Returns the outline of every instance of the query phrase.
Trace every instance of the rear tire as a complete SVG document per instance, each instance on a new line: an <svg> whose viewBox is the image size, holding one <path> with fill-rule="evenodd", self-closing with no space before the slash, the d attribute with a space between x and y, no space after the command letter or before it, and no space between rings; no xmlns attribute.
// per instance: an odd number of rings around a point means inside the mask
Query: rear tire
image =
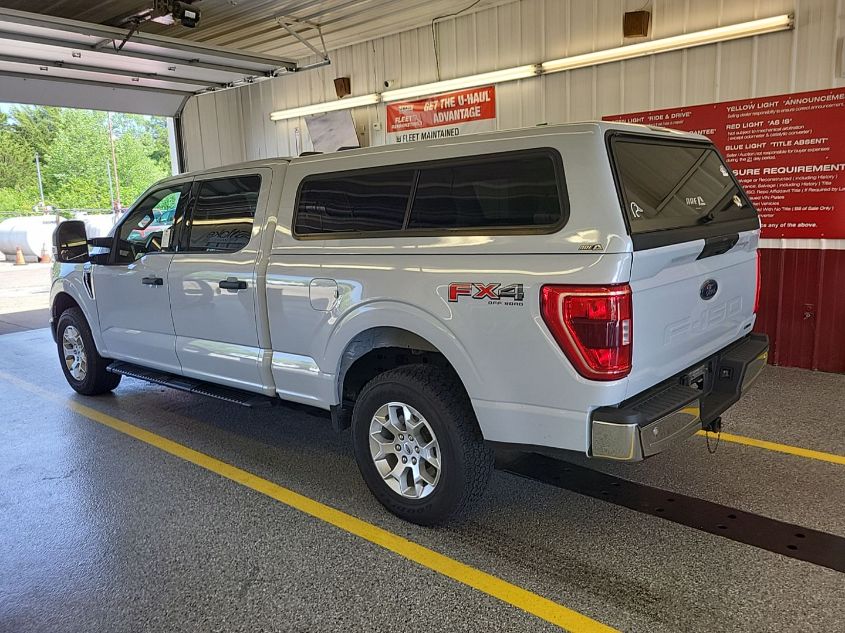
<svg viewBox="0 0 845 633"><path fill-rule="evenodd" d="M444 370L430 365L407 365L386 372L371 380L362 390L353 409L352 428L355 457L362 475L371 492L391 512L404 520L423 525L433 525L443 523L463 512L482 496L492 472L493 451L485 444L469 399L456 377Z"/></svg>
<svg viewBox="0 0 845 633"><path fill-rule="evenodd" d="M79 308L68 308L59 318L57 325L57 344L60 363L67 382L77 392L84 395L98 395L109 392L116 388L120 382L122 376L105 371L111 360L101 357L97 351L87 320Z"/></svg>

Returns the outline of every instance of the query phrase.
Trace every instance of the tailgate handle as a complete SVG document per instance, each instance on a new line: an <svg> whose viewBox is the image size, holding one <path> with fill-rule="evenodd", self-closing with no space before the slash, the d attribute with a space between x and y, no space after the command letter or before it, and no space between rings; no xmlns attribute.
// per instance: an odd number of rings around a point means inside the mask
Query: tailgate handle
<svg viewBox="0 0 845 633"><path fill-rule="evenodd" d="M704 247L697 258L699 260L709 257L723 254L731 250L737 243L739 239L739 233L729 235L706 238Z"/></svg>

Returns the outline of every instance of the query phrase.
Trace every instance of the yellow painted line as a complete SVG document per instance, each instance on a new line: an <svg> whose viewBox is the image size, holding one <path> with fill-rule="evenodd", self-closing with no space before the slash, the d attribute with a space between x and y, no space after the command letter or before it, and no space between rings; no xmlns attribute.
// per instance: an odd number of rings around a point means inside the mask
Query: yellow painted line
<svg viewBox="0 0 845 633"><path fill-rule="evenodd" d="M390 551L402 557L574 633L609 633L618 631L562 605L497 577L460 562L384 529L205 454L72 400L68 400L0 371L0 378L14 385L64 406L85 417L267 496L304 513Z"/></svg>
<svg viewBox="0 0 845 633"><path fill-rule="evenodd" d="M843 465L845 465L845 456L777 443L723 432L720 435L720 440L724 441L802 457L822 461ZM707 435L705 431L697 431L697 435L704 437Z"/></svg>

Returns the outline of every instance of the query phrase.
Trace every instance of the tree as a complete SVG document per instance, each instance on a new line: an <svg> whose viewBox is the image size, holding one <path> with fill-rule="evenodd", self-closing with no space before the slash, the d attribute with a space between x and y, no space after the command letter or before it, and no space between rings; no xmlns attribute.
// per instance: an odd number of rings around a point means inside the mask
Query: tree
<svg viewBox="0 0 845 633"><path fill-rule="evenodd" d="M13 130L33 151L45 156L55 139L61 108L40 106L16 106L9 112Z"/></svg>
<svg viewBox="0 0 845 633"><path fill-rule="evenodd" d="M45 174L51 199L61 208L108 208L110 203L109 194L109 174L111 155L106 112L84 110L64 110L59 114L55 138L48 153ZM158 163L151 157L155 151L155 141L149 130L148 118L135 115L115 115L112 120L122 203L126 206L151 184L169 174L169 159L167 167Z"/></svg>
<svg viewBox="0 0 845 633"><path fill-rule="evenodd" d="M0 183L4 187L18 188L25 185L28 180L35 174L34 155L26 144L21 142L14 133L7 129L0 129Z"/></svg>
<svg viewBox="0 0 845 633"><path fill-rule="evenodd" d="M121 137L129 135L141 141L147 149L148 156L160 167L169 173L170 167L170 148L166 120L160 117L151 117L133 114L118 114L113 116L113 127L116 134Z"/></svg>
<svg viewBox="0 0 845 633"><path fill-rule="evenodd" d="M18 137L7 125L0 125L0 210L6 211L19 210L30 210L37 201L37 179L34 161L34 154L29 146Z"/></svg>
<svg viewBox="0 0 845 633"><path fill-rule="evenodd" d="M67 109L61 111L57 117L55 136L47 151L44 169L45 192L51 203L61 208L109 208L109 201L107 167L109 151L105 114L100 112Z"/></svg>
<svg viewBox="0 0 845 633"><path fill-rule="evenodd" d="M61 208L109 208L109 169L111 154L106 112L35 106L18 106L0 117L0 210L28 211L39 200L34 158L36 152L41 156L45 195L48 203ZM112 116L122 203L126 206L151 184L170 174L170 158L166 122L163 118L127 114L117 114Z"/></svg>

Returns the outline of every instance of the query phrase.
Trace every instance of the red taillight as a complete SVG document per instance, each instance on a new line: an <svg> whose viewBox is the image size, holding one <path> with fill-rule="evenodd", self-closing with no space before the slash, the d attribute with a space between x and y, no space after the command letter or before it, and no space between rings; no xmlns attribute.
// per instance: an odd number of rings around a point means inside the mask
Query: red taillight
<svg viewBox="0 0 845 633"><path fill-rule="evenodd" d="M753 311L756 315L759 311L759 307L761 287L761 255L759 249L756 253L756 285L754 307Z"/></svg>
<svg viewBox="0 0 845 633"><path fill-rule="evenodd" d="M543 319L558 344L580 375L595 380L615 380L625 377L631 372L633 330L631 289L627 284L610 286L566 286L548 285L543 287L541 293L541 311Z"/></svg>

